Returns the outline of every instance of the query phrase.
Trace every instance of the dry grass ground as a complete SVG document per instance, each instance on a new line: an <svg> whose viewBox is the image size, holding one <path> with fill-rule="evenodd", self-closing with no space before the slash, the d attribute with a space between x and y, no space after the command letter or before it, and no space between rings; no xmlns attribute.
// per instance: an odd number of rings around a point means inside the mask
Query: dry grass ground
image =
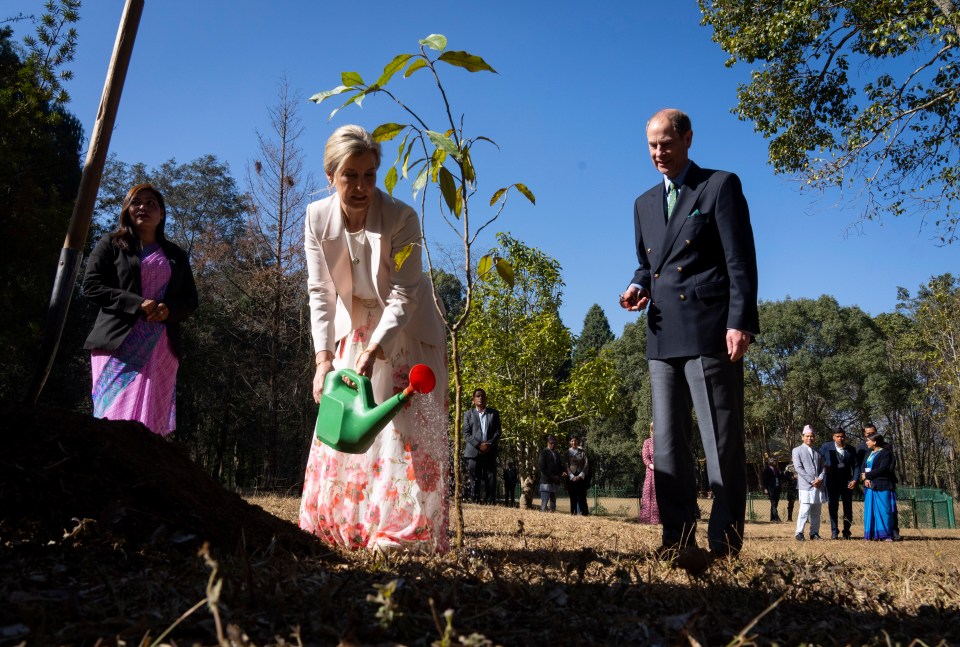
<svg viewBox="0 0 960 647"><path fill-rule="evenodd" d="M67 413L16 405L0 407L0 520L0 645L423 645L829 645L960 644L960 531L904 531L904 543L849 541L795 542L791 524L748 523L745 548L739 559L711 562L694 553L664 561L654 553L659 531L622 518L572 517L567 514L466 505L466 547L435 558L400 554L384 559L366 553L335 551L296 529L297 498L271 496L243 498L225 491L196 467L175 443L164 442L132 423L97 421Z"/></svg>
<svg viewBox="0 0 960 647"><path fill-rule="evenodd" d="M671 562L658 559L652 551L659 543L659 527L643 526L624 518L571 516L563 513L545 514L535 510L465 505L466 544L463 550L444 558L402 558L391 564L377 564L404 582L405 594L397 610L423 613L423 597L445 598L453 603L453 626L462 634L477 633L498 644L850 644L952 644L960 639L957 583L960 572L960 530L904 530L904 542L830 541L796 542L793 523L747 523L745 547L739 559L715 561L697 576ZM260 496L252 501L281 518L296 520L298 499ZM373 560L356 552L349 556L361 568L371 568ZM438 592L418 584L427 580Z"/></svg>

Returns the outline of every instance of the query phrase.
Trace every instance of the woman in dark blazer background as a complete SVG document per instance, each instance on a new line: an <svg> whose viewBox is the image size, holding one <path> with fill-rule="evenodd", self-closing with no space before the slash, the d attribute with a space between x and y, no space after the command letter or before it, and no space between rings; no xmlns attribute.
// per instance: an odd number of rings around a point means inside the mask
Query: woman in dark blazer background
<svg viewBox="0 0 960 647"><path fill-rule="evenodd" d="M896 537L897 520L895 464L893 454L881 434L874 432L865 437L869 452L864 463L864 539L891 541Z"/></svg>
<svg viewBox="0 0 960 647"><path fill-rule="evenodd" d="M166 239L164 234L165 206L162 194L148 183L131 187L124 198L117 228L98 242L89 258L82 286L83 295L100 308L94 327L83 346L91 351L94 415L101 418L138 420L155 433L165 436L176 428L175 386L181 348L179 324L198 307L198 298L188 256L181 248Z"/></svg>

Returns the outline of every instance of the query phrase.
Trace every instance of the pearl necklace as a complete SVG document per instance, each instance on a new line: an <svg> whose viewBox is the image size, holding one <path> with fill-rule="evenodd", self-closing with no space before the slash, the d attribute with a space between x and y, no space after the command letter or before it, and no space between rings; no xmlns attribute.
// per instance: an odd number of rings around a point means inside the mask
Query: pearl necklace
<svg viewBox="0 0 960 647"><path fill-rule="evenodd" d="M365 231L365 226L356 232L350 232L346 227L346 221L344 221L344 234L349 256L350 256L352 264L358 265L360 261L359 254L359 247L362 247L363 243L358 241L358 248L356 253L351 243L351 240L354 235L362 235Z"/></svg>

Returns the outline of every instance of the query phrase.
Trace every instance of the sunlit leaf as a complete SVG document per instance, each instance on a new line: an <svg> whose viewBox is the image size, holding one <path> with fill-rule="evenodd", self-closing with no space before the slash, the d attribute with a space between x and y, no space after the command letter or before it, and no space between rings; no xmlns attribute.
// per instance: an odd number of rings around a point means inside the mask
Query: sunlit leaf
<svg viewBox="0 0 960 647"><path fill-rule="evenodd" d="M392 123L387 123L379 126L372 132L372 138L377 142L382 142L392 140L404 130L408 127L402 124Z"/></svg>
<svg viewBox="0 0 960 647"><path fill-rule="evenodd" d="M501 198L501 197L505 195L508 189L506 188L501 188L494 193L490 200L490 206L492 206L498 202Z"/></svg>
<svg viewBox="0 0 960 647"><path fill-rule="evenodd" d="M400 54L395 57L384 69L383 73L376 82L377 85L382 87L390 80L395 73L401 69L412 56L411 54Z"/></svg>
<svg viewBox="0 0 960 647"><path fill-rule="evenodd" d="M384 183L385 187L390 195L392 196L394 187L395 187L398 181L398 174L396 168L393 166L391 166L388 171L384 179Z"/></svg>
<svg viewBox="0 0 960 647"><path fill-rule="evenodd" d="M413 196L416 197L419 192L427 183L429 172L429 165L424 164L413 183Z"/></svg>
<svg viewBox="0 0 960 647"><path fill-rule="evenodd" d="M357 86L364 85L363 80L359 73L355 72L343 72L341 76L343 85L353 87Z"/></svg>
<svg viewBox="0 0 960 647"><path fill-rule="evenodd" d="M394 163L395 165L400 162L403 156L403 152L410 134L409 131L404 137L399 146L398 151L397 159Z"/></svg>
<svg viewBox="0 0 960 647"><path fill-rule="evenodd" d="M457 200L457 190L456 183L451 173L446 168L441 166L439 173L439 185L444 199L450 211L455 213Z"/></svg>
<svg viewBox="0 0 960 647"><path fill-rule="evenodd" d="M491 255L484 255L478 263L477 269L479 278L489 281L492 278L491 271L494 261Z"/></svg>
<svg viewBox="0 0 960 647"><path fill-rule="evenodd" d="M464 204L462 187L458 187L457 189L455 210L454 211L455 216L459 219L463 212Z"/></svg>
<svg viewBox="0 0 960 647"><path fill-rule="evenodd" d="M495 262L497 272L503 281L513 288L515 279L513 267L506 259L498 257Z"/></svg>
<svg viewBox="0 0 960 647"><path fill-rule="evenodd" d="M515 185L518 191L528 199L531 203L535 205L536 203L534 194L522 183L516 183Z"/></svg>
<svg viewBox="0 0 960 647"><path fill-rule="evenodd" d="M488 71L496 73L494 69L484 61L481 57L470 54L464 51L452 51L445 52L438 57L439 60L452 65L466 69L471 72Z"/></svg>
<svg viewBox="0 0 960 647"><path fill-rule="evenodd" d="M400 271L403 265L412 252L414 247L413 243L410 243L397 252L394 257L395 263L395 267L396 271Z"/></svg>
<svg viewBox="0 0 960 647"><path fill-rule="evenodd" d="M433 131L427 130L425 133L434 145L442 149L452 156L456 159L459 159L460 152L457 146L450 138L443 134Z"/></svg>
<svg viewBox="0 0 960 647"><path fill-rule="evenodd" d="M416 71L425 67L428 65L425 59L419 58L412 63L411 63L404 73L405 78L410 76Z"/></svg>
<svg viewBox="0 0 960 647"><path fill-rule="evenodd" d="M416 140L411 141L407 148L406 152L403 159L402 172L402 177L407 178L410 166L410 157L413 146Z"/></svg>
<svg viewBox="0 0 960 647"><path fill-rule="evenodd" d="M438 182L438 174L443 165L447 155L442 149L436 148L431 155L431 173L430 182Z"/></svg>
<svg viewBox="0 0 960 647"><path fill-rule="evenodd" d="M418 42L422 45L438 51L443 51L447 45L447 39L444 35L438 34L432 34Z"/></svg>
<svg viewBox="0 0 960 647"><path fill-rule="evenodd" d="M465 181L472 184L476 181L476 177L475 168L472 162L472 158L468 147L463 152L462 161L462 165Z"/></svg>
<svg viewBox="0 0 960 647"><path fill-rule="evenodd" d="M310 97L309 100L319 104L323 101L331 97L352 89L352 88L342 85L333 89L317 93Z"/></svg>

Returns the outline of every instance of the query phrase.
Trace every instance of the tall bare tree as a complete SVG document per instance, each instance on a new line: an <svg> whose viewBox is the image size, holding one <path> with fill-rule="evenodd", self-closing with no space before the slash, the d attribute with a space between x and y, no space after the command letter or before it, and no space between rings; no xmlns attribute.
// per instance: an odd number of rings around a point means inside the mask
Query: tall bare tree
<svg viewBox="0 0 960 647"><path fill-rule="evenodd" d="M263 460L260 481L263 485L271 485L282 468L278 452L290 443L281 442L282 429L303 428L300 424L284 425L282 412L286 409L297 420L298 401L307 397L299 392L302 386L310 382L305 372L311 367L296 359L310 355L299 351L309 344L309 320L305 315L305 263L303 243L303 221L306 207L315 186L313 175L304 170L304 154L298 143L304 131L297 107L303 101L302 96L292 90L284 77L279 83L277 103L268 110L270 125L266 134L257 130L258 154L247 168L249 208L249 217L238 255L235 277L236 284L250 306L242 309L248 330L254 333L254 341L260 358L259 377L253 390L266 406L267 417L263 431Z"/></svg>

